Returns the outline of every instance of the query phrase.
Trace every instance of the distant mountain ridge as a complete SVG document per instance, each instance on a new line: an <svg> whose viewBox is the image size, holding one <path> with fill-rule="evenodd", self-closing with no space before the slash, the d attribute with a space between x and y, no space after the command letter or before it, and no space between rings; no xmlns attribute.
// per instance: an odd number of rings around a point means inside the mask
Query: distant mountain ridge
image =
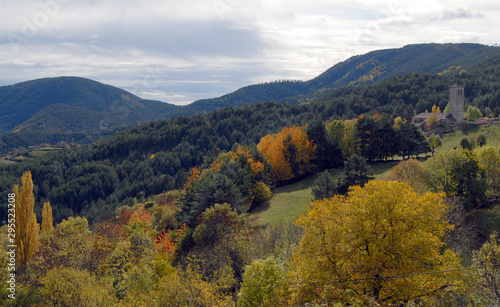
<svg viewBox="0 0 500 307"><path fill-rule="evenodd" d="M0 133L9 133L8 137L0 136L0 153L18 146L37 145L32 143L37 131L44 134L44 140L50 139L50 134L58 135L57 141L61 139L61 135L68 134L67 140L75 140L74 135L104 134L142 122L158 119L206 112L225 107L238 107L242 105L267 101L284 102L293 104L310 102L325 96L342 87L373 84L395 76L419 72L436 74L454 68L467 66L500 53L500 48L476 44L464 43L462 44L414 44L395 49L379 50L355 56L335 65L313 79L306 81L275 81L261 84L249 85L217 98L198 100L187 106L178 106L162 102L142 99L133 94L118 88L80 77L61 77L32 80L9 86L0 86ZM17 137L22 141L13 141Z"/></svg>
<svg viewBox="0 0 500 307"><path fill-rule="evenodd" d="M54 78L46 78L28 81L9 86L0 87L0 132L44 130L46 132L69 132L99 129L101 125L110 126L127 126L140 121L157 119L159 114L165 114L176 108L177 106L161 102L142 99L124 90L88 79L76 77L58 77Z"/></svg>
<svg viewBox="0 0 500 307"><path fill-rule="evenodd" d="M217 98L198 100L189 106L208 110L218 106L237 106L248 103L267 101L276 101L294 103L309 102L342 86L370 84L403 74L419 72L426 73L437 73L445 71L451 67L464 66L477 62L500 52L500 48L478 44L464 43L460 44L420 44L408 45L401 48L372 51L366 54L355 56L335 65L313 79L306 81L292 81L274 82L256 85L252 85L239 89L232 93Z"/></svg>

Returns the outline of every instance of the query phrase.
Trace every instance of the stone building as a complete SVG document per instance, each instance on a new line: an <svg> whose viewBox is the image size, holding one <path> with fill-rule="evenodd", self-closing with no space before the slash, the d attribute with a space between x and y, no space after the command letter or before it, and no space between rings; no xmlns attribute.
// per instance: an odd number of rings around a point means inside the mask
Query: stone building
<svg viewBox="0 0 500 307"><path fill-rule="evenodd" d="M434 116L437 118L436 127L446 127L451 126L462 123L464 120L464 87L459 84L455 84L450 87L450 109L449 113L421 113L417 115L412 118L412 123L423 130L426 130L426 126L430 118Z"/></svg>

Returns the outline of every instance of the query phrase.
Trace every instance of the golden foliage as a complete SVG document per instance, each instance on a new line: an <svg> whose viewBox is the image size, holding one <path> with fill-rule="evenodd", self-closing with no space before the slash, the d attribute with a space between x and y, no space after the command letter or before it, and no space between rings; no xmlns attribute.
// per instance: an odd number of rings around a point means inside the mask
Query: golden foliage
<svg viewBox="0 0 500 307"><path fill-rule="evenodd" d="M52 208L50 204L50 202L45 202L43 206L42 215L42 222L41 229L42 233L49 233L53 232L54 228L53 221Z"/></svg>
<svg viewBox="0 0 500 307"><path fill-rule="evenodd" d="M257 147L257 148L268 160L272 165L271 178L276 181L284 181L292 179L296 176L307 174L315 167L311 162L314 157L316 147L308 138L304 128L293 126L291 127L286 127L274 136L269 134L262 138ZM296 148L296 155L293 162L286 158L286 142L287 138L291 138L290 143ZM297 173L293 173L293 163L297 163L299 168Z"/></svg>
<svg viewBox="0 0 500 307"><path fill-rule="evenodd" d="M390 171L385 178L386 181L394 181L405 182L411 185L411 186L416 192L421 193L427 192L429 189L427 181L425 168L423 166L418 160L414 159L410 159L401 162L393 168Z"/></svg>
<svg viewBox="0 0 500 307"><path fill-rule="evenodd" d="M440 252L443 245L441 237L454 227L442 218L447 209L444 199L444 193L427 193L422 195L415 192L409 184L392 181L370 181L363 187L352 187L347 196L336 196L332 198L314 202L306 215L301 216L296 223L305 230L299 247L294 254L294 278L307 281L341 281L324 287L321 292L326 299L338 302L347 301L343 293L363 293L381 304L400 303L419 297L423 297L458 284L456 273L412 275L414 274L462 267L458 258L452 251ZM314 298L317 285L299 284L294 290L293 302ZM383 278L408 274L405 278Z"/></svg>
<svg viewBox="0 0 500 307"><path fill-rule="evenodd" d="M439 106L434 105L433 104L431 113L441 113L441 111L439 107Z"/></svg>
<svg viewBox="0 0 500 307"><path fill-rule="evenodd" d="M437 126L438 120L437 116L434 114L435 115L431 115L428 119L426 125L428 128L433 129Z"/></svg>
<svg viewBox="0 0 500 307"><path fill-rule="evenodd" d="M13 192L16 198L16 233L15 242L18 251L17 255L22 265L25 265L32 258L36 251L39 238L39 226L37 223L36 217L34 210L35 201L33 193L33 184L31 172L29 171L22 174L22 186L14 185Z"/></svg>
<svg viewBox="0 0 500 307"><path fill-rule="evenodd" d="M39 306L110 306L114 301L110 287L104 283L98 282L94 276L90 274L85 270L79 270L72 268L67 268L61 267L50 270L41 280L43 286L40 291L44 302Z"/></svg>

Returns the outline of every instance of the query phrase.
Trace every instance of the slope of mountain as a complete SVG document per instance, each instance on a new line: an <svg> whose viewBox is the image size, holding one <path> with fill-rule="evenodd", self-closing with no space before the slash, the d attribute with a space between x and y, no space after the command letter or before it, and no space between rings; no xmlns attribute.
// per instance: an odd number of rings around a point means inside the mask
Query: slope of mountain
<svg viewBox="0 0 500 307"><path fill-rule="evenodd" d="M82 215L94 220L106 215L114 213L117 206L134 203L134 199L143 199L170 189L182 188L192 167L201 165L212 158L222 150L230 150L234 144L255 145L264 135L276 133L286 126L301 126L314 120L333 121L340 118L351 119L363 114L384 114L409 120L417 113L429 110L435 104L442 109L446 107L450 84L459 83L465 86L466 104L478 106L483 114L498 117L500 112L500 57L499 53L484 60L444 74L414 73L392 77L376 84L343 87L308 104L285 104L272 102L246 105L239 108L224 108L204 114L153 121L112 135L92 144L52 153L29 161L0 167L0 199L5 198L25 170L32 170L37 200L41 203L50 201L54 210L54 218L59 221L73 215ZM0 218L8 211L0 209Z"/></svg>
<svg viewBox="0 0 500 307"><path fill-rule="evenodd" d="M175 109L175 105L154 101L144 100L124 90L87 79L75 77L59 77L39 79L20 83L10 86L0 87L0 132L44 130L46 132L64 132L85 129L91 130L100 128L100 125L113 126L117 127L130 125L140 121L156 119Z"/></svg>
<svg viewBox="0 0 500 307"><path fill-rule="evenodd" d="M248 86L221 97L196 101L189 106L198 110L211 110L218 107L229 106L237 106L245 104L266 101L276 101L294 103L307 102L326 94L339 87L350 85L360 85L371 84L394 76L416 72L431 73L435 74L449 69L467 65L484 59L500 52L500 48L476 44L465 43L461 44L417 44L395 49L378 50L362 55L355 56L332 67L314 79L307 81L288 81L274 82Z"/></svg>
<svg viewBox="0 0 500 307"><path fill-rule="evenodd" d="M0 133L11 132L8 137L0 136L0 152L5 152L20 146L39 145L27 140L35 140L37 133L44 134L43 140L57 140L61 139L79 141L73 135L109 134L116 130L144 121L205 112L228 106L237 107L245 104L269 101L295 103L310 102L323 97L336 97L341 92L352 92L353 88L348 86L374 84L394 76L418 72L434 74L460 68L500 53L500 48L474 44L417 44L395 49L380 50L353 57L332 67L314 79L307 81L277 81L247 86L218 98L199 100L187 106L178 106L157 101L144 100L124 90L87 79L75 77L65 77L38 79L0 88ZM350 108L356 113L359 107L355 106ZM370 108L362 105L361 109L367 110Z"/></svg>

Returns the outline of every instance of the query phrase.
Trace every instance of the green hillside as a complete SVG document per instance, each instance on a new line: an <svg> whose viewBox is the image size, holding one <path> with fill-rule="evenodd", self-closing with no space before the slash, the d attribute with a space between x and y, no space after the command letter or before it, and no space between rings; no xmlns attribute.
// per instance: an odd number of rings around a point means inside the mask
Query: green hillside
<svg viewBox="0 0 500 307"><path fill-rule="evenodd" d="M500 52L500 48L486 46L478 44L415 44L396 49L379 50L356 56L335 65L314 79L307 81L278 81L248 86L237 90L232 93L216 98L199 100L190 105L191 108L206 110L212 110L217 107L230 106L238 106L249 103L268 101L278 101L292 103L308 102L321 97L337 88L350 85L361 85L372 84L396 76L412 73L425 73L436 74L454 67L466 66L485 59Z"/></svg>
<svg viewBox="0 0 500 307"><path fill-rule="evenodd" d="M47 132L64 132L68 126L74 130L78 130L79 124L74 127L70 126L75 117L80 117L79 121L85 122L84 127L99 128L99 121L104 120L113 126L129 125L138 121L153 120L177 107L166 103L144 100L123 90L88 79L75 77L57 77L40 79L24 82L9 86L0 87L0 132L7 132L12 130L21 131L29 131L43 129ZM58 118L62 126L49 122ZM47 131L43 126L48 126L51 130ZM112 118L117 122L110 122Z"/></svg>
<svg viewBox="0 0 500 307"><path fill-rule="evenodd" d="M117 133L94 144L47 155L38 159L0 168L0 197L4 197L27 169L33 171L38 200L52 202L56 221L78 213L92 219L111 214L116 207L153 196L166 190L182 188L192 167L199 166L214 158L218 152L231 150L235 144L255 146L264 135L276 133L286 126L302 126L314 120L329 122L339 119L352 119L361 115L382 114L394 118L399 116L408 120L417 113L431 108L434 103L444 109L448 99L450 84L459 83L465 85L466 105L476 105L485 114L497 117L500 113L500 85L496 81L500 76L500 54L458 70L451 71L441 75L424 73L414 73L390 78L373 85L342 87L323 97L306 104L291 104L271 102L245 105L238 108L224 108L204 114L154 121ZM17 144L15 139L16 133L11 133L0 138L0 148L5 148L5 141ZM18 132L26 142L37 138L35 131ZM87 127L87 121L72 117L67 119L82 127ZM41 121L32 121L41 127L48 124ZM54 115L53 123L65 118ZM68 108L74 111L81 107L76 105ZM69 141L64 135L58 135L61 139ZM129 113L131 118L136 115L135 111ZM91 112L108 112L104 109ZM50 139L50 135L45 135L44 139ZM98 138L103 134L91 135ZM100 128L99 133L106 132ZM143 109L138 105L136 110ZM109 122L98 122L104 125ZM155 158L149 159L153 153Z"/></svg>
<svg viewBox="0 0 500 307"><path fill-rule="evenodd" d="M302 214L306 213L308 207L313 200L312 187L317 176L311 176L298 182L276 188L273 192L273 197L267 202L259 207L251 213L250 219L254 224L263 226L269 224L276 225L293 222ZM370 164L376 179L381 179L400 161L390 161L388 162L379 162ZM330 170L335 178L340 178L342 173L342 167Z"/></svg>
<svg viewBox="0 0 500 307"><path fill-rule="evenodd" d="M446 102L446 88L452 80L447 76L440 78L437 73L467 68L467 72L484 71L486 65L481 61L488 60L487 64L495 65L499 62L493 56L499 53L500 48L474 44L417 44L396 49L380 50L353 57L332 67L314 79L307 81L275 81L247 86L218 98L200 100L183 107L157 101L145 100L123 90L91 80L77 77L63 77L38 79L0 88L0 133L19 132L40 133L40 139L61 139L56 134L68 134L62 139L80 141L75 135L105 135L110 131L150 120L195 114L214 110L223 107L237 107L246 104L270 101L285 103L308 103L314 101L325 102L325 107L330 108L340 117L349 118L367 112L403 113L407 118L437 103L443 109ZM500 101L500 94L485 87L479 88L471 83L466 85L466 91L471 99L479 98L478 104L493 109L496 115L500 114L500 106L497 110L496 101ZM25 147L42 143L23 134L6 137L0 136L0 152L5 153L20 146ZM405 76L403 82L391 80L384 84L379 83L397 76ZM372 88L364 87L368 84L377 84ZM429 79L437 85L429 86ZM419 73L413 77L404 74ZM431 93L420 91L424 88ZM360 93L363 100L358 100ZM495 101L494 107L489 106Z"/></svg>

